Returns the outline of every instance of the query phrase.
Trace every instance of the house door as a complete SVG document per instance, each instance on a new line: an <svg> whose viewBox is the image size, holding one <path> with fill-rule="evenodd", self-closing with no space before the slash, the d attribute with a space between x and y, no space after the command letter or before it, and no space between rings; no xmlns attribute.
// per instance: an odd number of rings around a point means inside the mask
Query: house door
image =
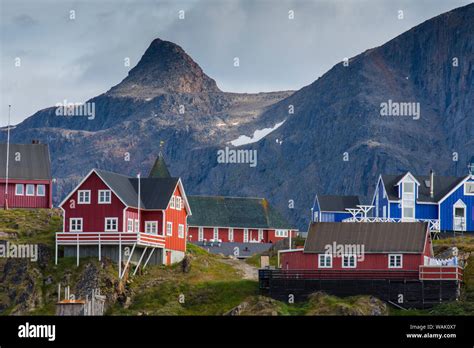
<svg viewBox="0 0 474 348"><path fill-rule="evenodd" d="M166 251L166 265L171 265L171 251Z"/></svg>
<svg viewBox="0 0 474 348"><path fill-rule="evenodd" d="M458 200L453 207L453 230L456 231L466 231L466 206L462 200Z"/></svg>

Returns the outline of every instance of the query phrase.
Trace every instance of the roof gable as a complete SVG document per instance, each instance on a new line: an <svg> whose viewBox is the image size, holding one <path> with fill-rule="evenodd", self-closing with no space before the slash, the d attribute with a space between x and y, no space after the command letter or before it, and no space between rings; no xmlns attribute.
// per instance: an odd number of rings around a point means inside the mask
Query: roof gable
<svg viewBox="0 0 474 348"><path fill-rule="evenodd" d="M355 244L364 245L364 252L373 253L406 252L409 253L423 253L428 227L427 223L416 222L410 223L391 223L387 222L379 223L353 223L349 222L333 223L319 222L310 224L307 238L304 249L304 253L322 253L326 252L326 246L335 244L342 245L353 245Z"/></svg>
<svg viewBox="0 0 474 348"><path fill-rule="evenodd" d="M416 175L415 178L420 184L418 187L418 195L417 202L428 202L433 203L438 202L442 199L455 187L467 177L444 176L434 175L434 197L430 197L430 187L426 184L431 180L429 175L424 176ZM385 186L385 189L390 200L398 201L399 200L397 184L405 175L382 175L382 180Z"/></svg>
<svg viewBox="0 0 474 348"><path fill-rule="evenodd" d="M47 144L10 144L9 153L9 178L12 179L37 180L51 180L51 166L49 148ZM6 179L7 148L7 144L0 144L0 179ZM18 153L21 156L19 161L15 160Z"/></svg>

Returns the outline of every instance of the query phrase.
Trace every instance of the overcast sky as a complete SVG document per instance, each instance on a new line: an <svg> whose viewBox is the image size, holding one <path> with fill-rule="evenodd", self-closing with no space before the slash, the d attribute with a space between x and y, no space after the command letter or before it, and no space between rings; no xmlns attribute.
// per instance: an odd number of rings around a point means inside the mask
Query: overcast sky
<svg viewBox="0 0 474 348"><path fill-rule="evenodd" d="M214 79L222 90L234 92L254 92L298 89L312 82L345 57L350 57L383 43L431 17L472 2L468 0L301 0L197 0L193 1L125 0L80 1L56 0L0 0L0 48L1 52L0 71L0 125L6 125L8 104L12 104L12 124L18 123L38 110L66 100L70 102L82 102L103 92L121 81L138 61L152 40L157 37L177 43ZM240 57L240 68L233 67L233 57ZM131 67L123 66L126 57L130 57ZM185 19L179 19L179 10L185 10ZM294 19L288 19L290 10L294 11ZM21 59L21 66L15 67L17 57ZM71 10L75 12L75 19L70 19ZM399 19L399 9L403 11L403 19Z"/></svg>

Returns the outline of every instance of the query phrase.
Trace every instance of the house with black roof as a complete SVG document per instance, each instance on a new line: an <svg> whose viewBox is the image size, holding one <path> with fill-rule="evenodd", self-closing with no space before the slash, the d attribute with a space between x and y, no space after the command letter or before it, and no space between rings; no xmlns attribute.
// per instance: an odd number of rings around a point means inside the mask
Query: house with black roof
<svg viewBox="0 0 474 348"><path fill-rule="evenodd" d="M52 208L52 187L51 164L48 145L35 141L31 144L0 144L0 207L5 208Z"/></svg>
<svg viewBox="0 0 474 348"><path fill-rule="evenodd" d="M196 242L241 243L273 243L289 237L295 237L297 232L267 200L263 198L239 197L213 196L190 196L189 201L194 213L188 220L189 232L189 240Z"/></svg>
<svg viewBox="0 0 474 348"><path fill-rule="evenodd" d="M59 205L63 212L63 231L56 234L56 263L59 247L64 248L64 255L77 257L77 264L81 256L109 257L119 262L120 268L125 261L125 269L120 271L121 278L130 262L144 267L148 264L171 264L182 260L186 253L187 229L187 219L192 213L181 179L159 174L154 165L148 177L132 177L98 169L91 170L76 187L64 199Z"/></svg>
<svg viewBox="0 0 474 348"><path fill-rule="evenodd" d="M348 196L336 195L316 195L311 210L312 222L339 222L352 216L346 209L357 209L358 205L360 205L359 197L347 195Z"/></svg>
<svg viewBox="0 0 474 348"><path fill-rule="evenodd" d="M373 215L377 220L384 219L392 221L429 221L431 231L443 231L474 232L474 157L468 166L469 170L464 176L440 176L431 171L429 175L416 175L408 171L398 175L379 175L372 201L374 208Z"/></svg>

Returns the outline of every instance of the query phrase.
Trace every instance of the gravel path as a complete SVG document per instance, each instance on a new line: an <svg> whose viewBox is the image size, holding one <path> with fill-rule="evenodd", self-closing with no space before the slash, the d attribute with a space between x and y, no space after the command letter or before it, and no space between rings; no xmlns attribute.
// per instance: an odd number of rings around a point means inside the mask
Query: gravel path
<svg viewBox="0 0 474 348"><path fill-rule="evenodd" d="M228 258L230 259L222 259L221 262L228 264L232 266L241 273L243 279L252 280L258 280L258 271L257 267L255 267L246 263L246 262L242 260L232 259Z"/></svg>

